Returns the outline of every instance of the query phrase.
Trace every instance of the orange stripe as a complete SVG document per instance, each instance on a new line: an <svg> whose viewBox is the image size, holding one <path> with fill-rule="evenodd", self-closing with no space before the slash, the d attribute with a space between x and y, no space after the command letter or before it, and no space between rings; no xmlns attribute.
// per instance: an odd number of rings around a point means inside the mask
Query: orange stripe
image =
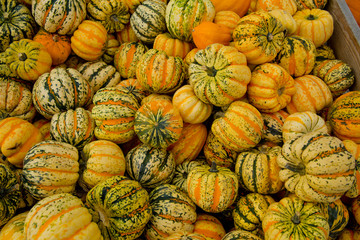
<svg viewBox="0 0 360 240"><path fill-rule="evenodd" d="M61 240L74 240L75 237L79 237L77 236L84 230L89 227L92 222L89 222L89 223L80 228L76 231L70 236L68 238L64 238Z"/></svg>
<svg viewBox="0 0 360 240"><path fill-rule="evenodd" d="M213 198L211 208L214 211L216 211L219 205L221 196L222 195L221 192L221 188L219 184L219 178L217 175L216 177L213 188Z"/></svg>

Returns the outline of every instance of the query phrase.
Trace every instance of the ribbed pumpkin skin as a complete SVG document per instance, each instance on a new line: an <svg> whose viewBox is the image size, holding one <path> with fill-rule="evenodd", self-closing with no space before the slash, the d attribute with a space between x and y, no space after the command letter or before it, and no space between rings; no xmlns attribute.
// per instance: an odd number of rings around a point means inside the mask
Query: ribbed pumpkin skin
<svg viewBox="0 0 360 240"><path fill-rule="evenodd" d="M270 11L269 10L269 14L276 18L280 21L285 28L286 30L286 36L288 36L295 32L296 30L296 23L292 16L288 11L281 9L274 9Z"/></svg>
<svg viewBox="0 0 360 240"><path fill-rule="evenodd" d="M120 43L116 38L114 34L108 34L108 38L106 44L106 49L104 53L101 57L101 60L108 64L112 64L114 60L114 56L116 52L120 45Z"/></svg>
<svg viewBox="0 0 360 240"><path fill-rule="evenodd" d="M360 144L360 130L359 126L360 122L359 120L360 116L359 108L360 104L360 91L351 91L344 94L337 98L331 106L330 106L328 114L328 120L332 129L333 133L339 138L343 140L348 139L352 140L358 144Z"/></svg>
<svg viewBox="0 0 360 240"><path fill-rule="evenodd" d="M0 52L5 51L8 46L14 41L17 41L24 38L32 39L35 34L36 28L36 24L30 10L24 5L18 3L18 1L2 1L0 4L0 42L2 43L0 47Z"/></svg>
<svg viewBox="0 0 360 240"><path fill-rule="evenodd" d="M192 42L187 42L174 38L168 33L166 33L168 32L157 35L154 41L153 46L154 49L161 50L165 51L168 56L179 57L183 59L186 57L187 53L191 51L195 46Z"/></svg>
<svg viewBox="0 0 360 240"><path fill-rule="evenodd" d="M19 240L23 240L25 239L24 230L24 222L26 217L28 213L28 211L24 212L16 215L8 221L6 225L3 226L0 232L0 239Z"/></svg>
<svg viewBox="0 0 360 240"><path fill-rule="evenodd" d="M86 200L86 206L89 210L94 220L98 225L105 240L116 239L136 239L141 235L145 227L151 216L151 208L149 201L149 195L145 189L137 182L123 176L114 176L98 184L87 193Z"/></svg>
<svg viewBox="0 0 360 240"><path fill-rule="evenodd" d="M192 32L193 28L200 24L201 22L206 21L213 21L215 14L215 9L211 1L212 0L170 0L166 8L166 16L165 16L167 28L172 37L179 39L183 41L192 42Z"/></svg>
<svg viewBox="0 0 360 240"><path fill-rule="evenodd" d="M320 208L314 203L304 201L297 197L289 198L291 197L285 197L279 201L270 205L263 219L262 225L265 235L265 239L271 240L274 239L292 239L296 240L313 239L325 240L328 239L329 233L329 225L325 217L321 212ZM299 217L294 217L296 215Z"/></svg>
<svg viewBox="0 0 360 240"><path fill-rule="evenodd" d="M50 119L56 113L79 107L86 107L90 102L93 95L93 91L90 84L76 69L58 67L53 69L48 73L41 75L35 83L32 91L33 97L33 102L36 109L41 115L48 119Z"/></svg>
<svg viewBox="0 0 360 240"><path fill-rule="evenodd" d="M217 11L213 22L219 25L227 26L230 29L231 35L232 38L232 33L235 28L240 20L240 16L232 10L227 10L222 11Z"/></svg>
<svg viewBox="0 0 360 240"><path fill-rule="evenodd" d="M282 153L278 156L277 161L281 169L279 174L280 180L284 182L286 189L292 192L305 201L320 202L332 202L338 199L347 191L351 188L355 179L355 160L351 153L347 151L340 139L320 132L311 132L284 143L282 149Z"/></svg>
<svg viewBox="0 0 360 240"><path fill-rule="evenodd" d="M215 43L219 43L224 45L227 46L229 45L232 38L231 32L230 28L227 27L223 25L219 25L213 22L207 21L203 21L205 22L201 22L198 26L194 27L192 34L193 41L196 47L200 49L203 49L210 45Z"/></svg>
<svg viewBox="0 0 360 240"><path fill-rule="evenodd" d="M100 22L105 28L108 33L112 33L121 31L127 23L129 23L130 16L129 9L123 1L109 0L104 1L100 0L89 0L86 7L87 11L87 17L91 20Z"/></svg>
<svg viewBox="0 0 360 240"><path fill-rule="evenodd" d="M219 141L221 143L231 150L238 151L242 151L251 148L255 146L260 142L264 126L262 118L260 112L256 108L249 104L245 102L240 101L236 101L231 103L229 107L223 116L215 120L211 126L211 130Z"/></svg>
<svg viewBox="0 0 360 240"><path fill-rule="evenodd" d="M32 40L28 39L20 39L22 40L12 42L6 50L5 52L6 56L6 62L12 72L18 75L22 79L28 81L35 81L44 73L49 72L52 64L52 59L46 48L42 44Z"/></svg>
<svg viewBox="0 0 360 240"><path fill-rule="evenodd" d="M336 59L334 51L331 47L325 44L317 48L316 49L316 64L317 64L322 61L327 60L334 60Z"/></svg>
<svg viewBox="0 0 360 240"><path fill-rule="evenodd" d="M315 113L331 105L333 101L333 98L330 90L327 86L324 81L317 77L313 75L303 75L305 76L298 77L294 79L295 83L294 85L296 89L295 93L292 97L290 103L286 107L287 112L291 114L297 112L311 111Z"/></svg>
<svg viewBox="0 0 360 240"><path fill-rule="evenodd" d="M250 69L247 65L246 57L234 47L226 46L216 43L210 45L204 49L199 50L194 57L194 61L190 63L188 71L189 75L189 83L193 88L196 96L205 103L209 103L218 106L224 106L229 104L234 101L239 99L244 96L251 78L251 73Z"/></svg>
<svg viewBox="0 0 360 240"><path fill-rule="evenodd" d="M0 52L0 77L2 78L6 77L15 78L19 78L16 73L13 73L10 69L6 62L6 58L7 54L4 52Z"/></svg>
<svg viewBox="0 0 360 240"><path fill-rule="evenodd" d="M283 127L283 131L282 133L284 142L290 141L307 133L315 131L318 131L322 133L327 134L328 130L324 119L318 115L314 113L309 111L301 112L294 113L288 116L285 120Z"/></svg>
<svg viewBox="0 0 360 240"><path fill-rule="evenodd" d="M236 240L240 239L253 240L261 240L263 239L254 234L244 230L234 230L229 232L221 239L224 240Z"/></svg>
<svg viewBox="0 0 360 240"><path fill-rule="evenodd" d="M73 146L67 143L59 142L52 140L47 140L36 144L28 151L24 159L24 164L22 176L23 186L36 200L60 193L70 193L75 190L75 186L79 176L78 150Z"/></svg>
<svg viewBox="0 0 360 240"><path fill-rule="evenodd" d="M309 9L324 9L328 1L326 0L293 0L296 2L298 10Z"/></svg>
<svg viewBox="0 0 360 240"><path fill-rule="evenodd" d="M331 91L334 97L340 96L342 94L354 84L355 78L354 73L350 65L340 60L325 60L320 63L316 64L313 70L314 75L320 78L324 81Z"/></svg>
<svg viewBox="0 0 360 240"><path fill-rule="evenodd" d="M257 0L256 7L256 11L260 11L261 10L269 12L270 11L276 9L281 9L286 11L293 15L295 14L297 10L297 6L295 0L284 0L280 1L266 0Z"/></svg>
<svg viewBox="0 0 360 240"><path fill-rule="evenodd" d="M233 38L235 43L235 47L241 52L246 55L249 64L260 64L273 61L280 50L281 50L285 35L284 34L284 26L275 18L268 13L263 11L262 12L258 11L260 12L255 12L241 18L238 24L233 33Z"/></svg>
<svg viewBox="0 0 360 240"><path fill-rule="evenodd" d="M0 207L2 210L0 213L0 226L4 225L15 215L20 203L21 194L19 190L17 190L16 184L18 184L15 174L11 169L11 168L4 164L0 163L0 183L2 187L1 197L0 202Z"/></svg>
<svg viewBox="0 0 360 240"><path fill-rule="evenodd" d="M355 180L351 188L347 191L345 195L350 198L356 198L360 193L360 144L356 144L354 141L350 140L344 140L342 141L347 151L349 151L354 157L356 162L355 165Z"/></svg>
<svg viewBox="0 0 360 240"><path fill-rule="evenodd" d="M179 240L183 239L192 240L206 240L207 238L203 235L196 233L192 233L184 231L178 231L180 232L176 232L165 238L163 239L166 240Z"/></svg>
<svg viewBox="0 0 360 240"><path fill-rule="evenodd" d="M262 138L271 142L276 143L281 143L283 140L283 126L286 119L289 115L286 111L282 110L280 110L280 111L272 113L262 113L262 117L264 122L264 129Z"/></svg>
<svg viewBox="0 0 360 240"><path fill-rule="evenodd" d="M277 162L277 158L281 153L281 147L277 146L272 147L260 146L257 148L251 149L251 151L246 151L239 153L236 160L235 169L235 173L237 174L240 186L243 188L252 192L263 194L274 194L280 191L283 187L283 182L280 180L279 175L280 168Z"/></svg>
<svg viewBox="0 0 360 240"><path fill-rule="evenodd" d="M197 218L194 227L194 233L200 234L206 237L206 239L213 240L220 240L225 236L226 232L221 222L215 217L209 214L206 214L202 213L197 215Z"/></svg>
<svg viewBox="0 0 360 240"><path fill-rule="evenodd" d="M154 41L157 35L166 32L166 24L165 20L166 4L159 0L146 0L140 5L136 8L135 12L131 15L130 19L130 23L133 30L137 38L141 41L147 44L152 44Z"/></svg>
<svg viewBox="0 0 360 240"><path fill-rule="evenodd" d="M234 224L236 229L245 230L253 233L257 235L261 235L262 231L262 221L268 208L271 204L276 201L269 195L262 195L258 193L250 193L246 195L241 197L240 197L232 213L233 218L234 220Z"/></svg>
<svg viewBox="0 0 360 240"><path fill-rule="evenodd" d="M61 142L65 142L70 144L74 146L78 149L81 149L88 143L92 140L94 136L95 122L91 115L91 112L82 108L77 108L74 110L71 109L65 112L57 113L52 117L50 126L50 130L51 138L57 141Z"/></svg>
<svg viewBox="0 0 360 240"><path fill-rule="evenodd" d="M183 121L179 112L172 104L170 101L155 99L142 105L138 110L135 115L134 129L136 134L143 143L147 144L152 147L159 148L166 148L177 141L180 138L183 127Z"/></svg>
<svg viewBox="0 0 360 240"><path fill-rule="evenodd" d="M148 94L138 82L136 79L132 78L129 78L131 79L124 80L118 83L115 87L120 89L126 93L133 95L137 100L140 104L143 98L144 99Z"/></svg>
<svg viewBox="0 0 360 240"><path fill-rule="evenodd" d="M43 199L33 206L26 217L24 224L25 224L24 229L25 239L40 240L40 239L61 240L69 239L71 237L81 240L85 240L89 239L96 240L103 240L101 233L96 223L92 222L92 217L88 210L84 205L80 199L68 193L63 193L61 194L56 194Z"/></svg>
<svg viewBox="0 0 360 240"><path fill-rule="evenodd" d="M161 185L171 182L174 175L176 163L173 154L165 149L151 147L145 144L140 144L129 151L126 157L126 170L129 176L133 179L137 181L145 188L154 188Z"/></svg>
<svg viewBox="0 0 360 240"><path fill-rule="evenodd" d="M188 195L176 186L169 184L164 184L152 190L149 195L150 197L150 204L152 208L152 216L146 227L145 235L146 239L153 240L161 240L176 232L182 231L193 232L195 222L197 217L196 206L188 196Z"/></svg>
<svg viewBox="0 0 360 240"><path fill-rule="evenodd" d="M102 61L98 61L94 62L87 62L79 66L77 69L90 84L92 88L94 93L98 91L101 88L109 87L113 87L117 85L121 80L121 77L119 72L117 72L115 67Z"/></svg>
<svg viewBox="0 0 360 240"><path fill-rule="evenodd" d="M294 86L294 81L288 72L284 68L277 64L273 63L266 63L257 66L252 72L250 82L247 89L247 97L250 103L257 108L260 112L276 112L286 107L287 104L291 101L291 97L295 94L296 90Z"/></svg>
<svg viewBox="0 0 360 240"><path fill-rule="evenodd" d="M0 96L0 120L10 117L17 117L26 120L31 121L35 117L36 111L33 104L32 99L32 94L30 89L26 85L19 82L6 77L0 77L0 92L2 93Z"/></svg>
<svg viewBox="0 0 360 240"><path fill-rule="evenodd" d="M132 42L141 41L136 37L135 33L130 24L130 21L124 28L123 30L116 33L116 37L120 44L127 42Z"/></svg>
<svg viewBox="0 0 360 240"><path fill-rule="evenodd" d="M185 73L184 64L182 58L169 56L162 50L150 49L141 57L138 63L136 70L136 77L140 84L148 91L154 93L171 93L175 91L182 85L184 78Z"/></svg>
<svg viewBox="0 0 360 240"><path fill-rule="evenodd" d="M136 78L136 71L137 65L141 57L148 51L148 47L141 42L126 42L121 44L119 48L117 50L114 56L114 65L117 70L120 74L122 78Z"/></svg>
<svg viewBox="0 0 360 240"><path fill-rule="evenodd" d="M114 87L109 88L104 88L97 91L93 98L94 107L92 109L92 116L95 121L96 126L95 129L95 135L97 139L108 140L117 144L129 141L135 136L134 125L135 114L139 108L139 104L134 96Z"/></svg>
<svg viewBox="0 0 360 240"><path fill-rule="evenodd" d="M10 117L4 119L0 121L0 145L1 153L8 159L6 160L20 169L23 165L23 160L25 156L32 146L39 142L43 140L43 136L40 132L34 125L27 121L16 117Z"/></svg>

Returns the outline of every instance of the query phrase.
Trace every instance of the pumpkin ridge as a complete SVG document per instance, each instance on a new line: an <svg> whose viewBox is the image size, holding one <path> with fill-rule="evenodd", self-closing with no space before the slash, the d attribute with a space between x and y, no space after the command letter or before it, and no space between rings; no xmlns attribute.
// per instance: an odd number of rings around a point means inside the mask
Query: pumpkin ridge
<svg viewBox="0 0 360 240"><path fill-rule="evenodd" d="M238 137L246 141L248 144L252 145L255 143L250 139L248 138L250 137L247 137L244 131L240 128L234 124L232 124L234 123L227 118L224 118L224 121L227 122L236 133L237 137ZM248 120L250 120L244 116L242 117L245 118Z"/></svg>
<svg viewBox="0 0 360 240"><path fill-rule="evenodd" d="M89 223L85 225L81 228L74 232L72 235L65 239L61 239L64 240L70 240L74 239L74 236L78 235L80 232L84 230L92 224L91 220Z"/></svg>
<svg viewBox="0 0 360 240"><path fill-rule="evenodd" d="M316 101L310 93L308 89L303 82L299 81L294 81L299 84L301 88L305 93L306 96L308 96L308 98L313 108L315 108L316 104ZM322 89L322 88L318 88L322 90L321 91L323 94ZM315 81L311 81L314 82L315 84ZM324 94L323 95L324 97Z"/></svg>

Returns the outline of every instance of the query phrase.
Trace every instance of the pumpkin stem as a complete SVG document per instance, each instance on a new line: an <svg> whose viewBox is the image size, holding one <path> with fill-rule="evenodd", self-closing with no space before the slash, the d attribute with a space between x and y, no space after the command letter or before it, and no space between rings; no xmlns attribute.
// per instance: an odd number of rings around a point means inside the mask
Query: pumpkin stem
<svg viewBox="0 0 360 240"><path fill-rule="evenodd" d="M310 14L309 16L308 14L307 20L315 20L316 18L314 15Z"/></svg>
<svg viewBox="0 0 360 240"><path fill-rule="evenodd" d="M211 165L211 169L210 167L209 172L219 172L219 169L218 171L217 166L215 162L213 161Z"/></svg>
<svg viewBox="0 0 360 240"><path fill-rule="evenodd" d="M24 53L20 53L19 52L18 57L20 61L25 61L27 59L27 55Z"/></svg>
<svg viewBox="0 0 360 240"><path fill-rule="evenodd" d="M291 163L287 163L285 166L285 168L298 173L302 176L306 174L306 169L304 164L302 163L300 163L296 165Z"/></svg>
<svg viewBox="0 0 360 240"><path fill-rule="evenodd" d="M110 19L115 22L119 22L119 20L117 16L117 15L114 14L110 16Z"/></svg>
<svg viewBox="0 0 360 240"><path fill-rule="evenodd" d="M94 209L98 212L100 220L103 222L104 226L109 227L110 225L109 219L108 218L104 210L105 209L99 208Z"/></svg>
<svg viewBox="0 0 360 240"><path fill-rule="evenodd" d="M269 32L267 35L267 39L269 42L273 41L274 36L273 35L273 34Z"/></svg>
<svg viewBox="0 0 360 240"><path fill-rule="evenodd" d="M209 67L204 66L204 69L208 75L208 76L213 77L215 77L217 72L217 70L213 67L209 68Z"/></svg>
<svg viewBox="0 0 360 240"><path fill-rule="evenodd" d="M9 15L11 15L7 12L5 12L3 13L3 17L6 21L7 20L9 19Z"/></svg>
<svg viewBox="0 0 360 240"><path fill-rule="evenodd" d="M56 42L58 42L60 37L56 34L53 36L53 41Z"/></svg>
<svg viewBox="0 0 360 240"><path fill-rule="evenodd" d="M301 223L300 219L300 215L301 215L299 211L296 211L294 215L292 216L291 221L295 224L300 224Z"/></svg>
<svg viewBox="0 0 360 240"><path fill-rule="evenodd" d="M281 88L277 90L278 95L281 96L283 93L285 89L285 87L281 87Z"/></svg>

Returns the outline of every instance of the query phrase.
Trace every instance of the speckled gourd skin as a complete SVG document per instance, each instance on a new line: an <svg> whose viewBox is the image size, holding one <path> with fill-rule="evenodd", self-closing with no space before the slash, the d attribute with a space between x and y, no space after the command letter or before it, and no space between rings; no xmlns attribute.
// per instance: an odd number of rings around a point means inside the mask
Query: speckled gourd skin
<svg viewBox="0 0 360 240"><path fill-rule="evenodd" d="M264 122L264 127L263 136L262 138L268 141L279 144L283 142L283 125L286 119L289 115L287 112L283 110L279 110L279 111L272 113L262 113L262 117Z"/></svg>
<svg viewBox="0 0 360 240"><path fill-rule="evenodd" d="M17 214L13 217L4 225L0 231L0 239L22 240L26 239L25 238L24 231L24 222L26 217L28 213L28 211Z"/></svg>
<svg viewBox="0 0 360 240"><path fill-rule="evenodd" d="M263 240L260 237L250 232L243 230L234 230L229 232L223 237L223 239L221 240L235 240L239 239L256 240Z"/></svg>

